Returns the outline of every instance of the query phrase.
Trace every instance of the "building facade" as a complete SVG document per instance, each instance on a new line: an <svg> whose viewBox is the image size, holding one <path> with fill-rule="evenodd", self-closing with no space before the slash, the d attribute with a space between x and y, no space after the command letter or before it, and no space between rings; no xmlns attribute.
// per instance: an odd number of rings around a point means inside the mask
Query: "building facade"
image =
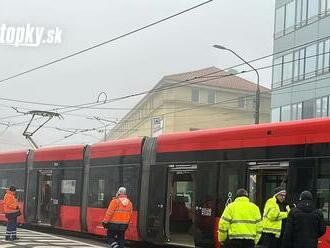
<svg viewBox="0 0 330 248"><path fill-rule="evenodd" d="M222 71L215 67L211 67L205 69L184 73L166 76L153 88L152 92L147 95L123 118L119 122L115 127L111 129L108 138L111 139L117 139L140 136L157 136L163 133L169 133L183 131L192 131L202 129L225 127L250 124L254 123L256 84L226 72ZM264 87L260 87L261 93L260 122L270 122L270 90Z"/></svg>
<svg viewBox="0 0 330 248"><path fill-rule="evenodd" d="M272 122L286 121L313 118L329 116L330 72L330 0L276 0L274 36L274 51L271 108L272 108Z"/></svg>

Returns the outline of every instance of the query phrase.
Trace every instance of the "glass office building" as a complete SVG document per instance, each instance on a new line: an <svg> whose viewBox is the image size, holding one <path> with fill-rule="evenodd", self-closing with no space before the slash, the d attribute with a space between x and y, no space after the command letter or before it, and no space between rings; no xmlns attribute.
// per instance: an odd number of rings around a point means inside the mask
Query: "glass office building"
<svg viewBox="0 0 330 248"><path fill-rule="evenodd" d="M272 122L278 122L312 118L325 117L330 115L329 105L330 87L330 0L276 0L275 20L274 31L274 52L273 67L272 90Z"/></svg>

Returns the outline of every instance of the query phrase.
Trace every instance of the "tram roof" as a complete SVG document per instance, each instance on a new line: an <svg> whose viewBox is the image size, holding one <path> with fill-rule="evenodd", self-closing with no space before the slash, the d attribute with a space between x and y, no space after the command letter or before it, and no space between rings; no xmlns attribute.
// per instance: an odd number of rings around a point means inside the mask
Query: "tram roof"
<svg viewBox="0 0 330 248"><path fill-rule="evenodd" d="M275 146L301 144L312 143L322 143L330 141L330 118L324 118L320 119L314 119L277 123L272 123L253 125L217 129L202 130L169 134L165 134L158 137L157 146L157 152L161 153L164 152L190 151L205 150L230 149L234 149L256 147Z"/></svg>
<svg viewBox="0 0 330 248"><path fill-rule="evenodd" d="M141 154L141 151L143 139L142 137L137 137L139 138L131 138L119 140L117 140L102 142L91 145L91 151L90 156L92 159L96 158L113 157L118 156L133 155L137 155Z"/></svg>
<svg viewBox="0 0 330 248"><path fill-rule="evenodd" d="M28 150L21 150L19 151L14 151L4 152L0 153L0 164L17 163L25 163L26 161Z"/></svg>
<svg viewBox="0 0 330 248"><path fill-rule="evenodd" d="M82 160L83 158L84 145L72 145L70 146L59 146L51 147L39 148L34 152L34 156L33 160L36 161L55 161L76 160Z"/></svg>

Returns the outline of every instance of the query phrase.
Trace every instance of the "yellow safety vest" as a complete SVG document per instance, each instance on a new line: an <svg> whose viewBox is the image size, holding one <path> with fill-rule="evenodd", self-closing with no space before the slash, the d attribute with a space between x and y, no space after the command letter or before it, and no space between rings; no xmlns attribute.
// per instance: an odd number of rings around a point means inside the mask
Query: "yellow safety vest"
<svg viewBox="0 0 330 248"><path fill-rule="evenodd" d="M277 238L280 236L282 224L282 220L288 217L288 212L281 212L275 196L273 196L273 197L267 200L264 210L263 219L263 232L275 234Z"/></svg>
<svg viewBox="0 0 330 248"><path fill-rule="evenodd" d="M246 239L253 240L256 244L260 238L262 231L262 221L260 211L258 207L254 204L249 201L249 198L245 197L237 197L235 201L229 204L225 209L221 217L218 228L218 238L220 242L225 241L229 236L229 239Z"/></svg>

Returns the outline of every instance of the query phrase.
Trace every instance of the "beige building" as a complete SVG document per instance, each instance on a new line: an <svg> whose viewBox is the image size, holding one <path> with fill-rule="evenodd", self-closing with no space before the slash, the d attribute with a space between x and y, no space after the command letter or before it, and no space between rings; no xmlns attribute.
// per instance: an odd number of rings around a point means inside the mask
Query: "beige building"
<svg viewBox="0 0 330 248"><path fill-rule="evenodd" d="M230 74L215 67L206 68L206 69L166 76L162 78L158 84L153 88L152 93L147 94L116 126L111 129L107 139L117 139L140 136L156 136L162 133L169 133L183 131L193 131L195 130L253 124L255 121L254 115L255 111L255 98L256 84L239 77ZM260 86L260 123L266 122L270 122L270 96L269 89L264 87Z"/></svg>

